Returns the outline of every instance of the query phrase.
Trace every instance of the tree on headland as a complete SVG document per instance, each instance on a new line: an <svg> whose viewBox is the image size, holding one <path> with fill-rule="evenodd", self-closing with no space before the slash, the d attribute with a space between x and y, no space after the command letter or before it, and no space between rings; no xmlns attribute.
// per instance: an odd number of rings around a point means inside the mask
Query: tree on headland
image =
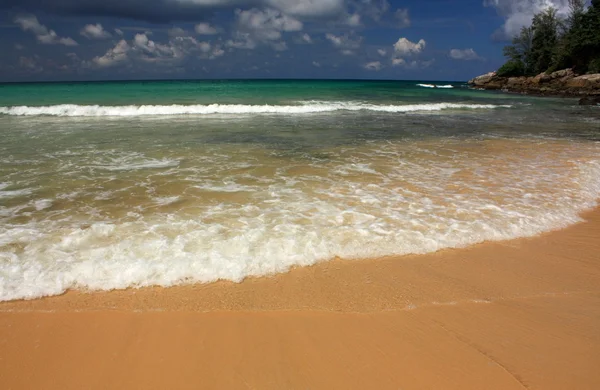
<svg viewBox="0 0 600 390"><path fill-rule="evenodd" d="M504 47L504 54L508 60L497 72L499 76L509 77L516 76L531 76L544 72L567 68L573 68L577 73L600 72L600 0L592 0L591 6L585 8L585 0L569 0L570 11L566 21L558 17L556 9L549 7L533 17L531 26L522 28L519 34L513 38L512 45Z"/></svg>
<svg viewBox="0 0 600 390"><path fill-rule="evenodd" d="M531 73L531 52L533 35L533 31L532 27L523 27L518 35L513 38L512 45L506 46L504 48L504 56L510 60L499 69L498 73L508 77L515 76L519 76Z"/></svg>
<svg viewBox="0 0 600 390"><path fill-rule="evenodd" d="M534 74L538 74L547 70L552 66L555 52L558 42L558 29L560 24L556 13L556 9L550 7L545 10L535 15L532 22L532 27L533 33L530 56L531 68Z"/></svg>

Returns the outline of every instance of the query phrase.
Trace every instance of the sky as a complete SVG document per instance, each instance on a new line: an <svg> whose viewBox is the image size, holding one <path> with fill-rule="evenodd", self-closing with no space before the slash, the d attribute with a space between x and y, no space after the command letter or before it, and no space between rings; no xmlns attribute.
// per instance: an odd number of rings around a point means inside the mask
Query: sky
<svg viewBox="0 0 600 390"><path fill-rule="evenodd" d="M552 4L564 16L568 10L568 0L0 0L0 81L47 81L185 79L276 78L436 80L461 81L496 69L503 64L502 48L521 27L530 23L533 14Z"/></svg>

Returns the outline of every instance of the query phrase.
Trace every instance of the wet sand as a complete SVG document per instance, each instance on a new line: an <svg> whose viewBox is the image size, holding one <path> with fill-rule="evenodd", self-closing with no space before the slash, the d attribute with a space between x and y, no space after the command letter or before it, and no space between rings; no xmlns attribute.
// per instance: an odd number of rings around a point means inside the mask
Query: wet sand
<svg viewBox="0 0 600 390"><path fill-rule="evenodd" d="M585 214L586 222L534 238L484 244L427 255L357 261L336 260L270 277L249 279L240 284L225 282L165 289L156 288L98 293L70 292L62 296L30 301L0 303L0 389L11 389L355 389L600 389L600 208Z"/></svg>

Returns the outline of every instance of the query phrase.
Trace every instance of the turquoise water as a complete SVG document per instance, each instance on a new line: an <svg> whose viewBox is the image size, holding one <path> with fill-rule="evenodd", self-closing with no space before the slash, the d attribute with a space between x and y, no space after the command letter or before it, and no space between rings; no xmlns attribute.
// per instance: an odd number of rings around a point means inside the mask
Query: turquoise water
<svg viewBox="0 0 600 390"><path fill-rule="evenodd" d="M464 83L438 82L425 82L435 85L450 85L456 88L436 89L433 95L429 89L416 86L421 82L411 81L390 81L268 80L212 80L210 81L160 81L41 83L0 84L0 106L29 105L33 106L63 104L124 105L137 104L237 104L241 103L266 104L279 104L301 100L311 100L342 101L353 100L386 103L401 101L406 103L427 101L434 102L439 100L440 96L449 102L482 100L482 94L473 95ZM496 100L502 99L496 96Z"/></svg>
<svg viewBox="0 0 600 390"><path fill-rule="evenodd" d="M460 82L352 81L237 80L231 81L182 81L4 84L0 86L0 301L59 294L70 288L109 290L117 288L211 282L221 279L239 281L250 275L266 275L338 257L349 260L394 255L426 253L445 248L462 247L485 241L530 236L578 222L580 212L595 205L600 193L600 111L595 107L579 107L574 99L548 99L472 90Z"/></svg>

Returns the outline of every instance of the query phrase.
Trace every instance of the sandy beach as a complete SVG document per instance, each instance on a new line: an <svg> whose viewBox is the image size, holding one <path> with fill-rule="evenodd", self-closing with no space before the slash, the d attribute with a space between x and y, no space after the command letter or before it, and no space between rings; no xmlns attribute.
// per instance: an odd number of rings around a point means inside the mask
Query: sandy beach
<svg viewBox="0 0 600 390"><path fill-rule="evenodd" d="M0 384L3 389L199 389L351 389L600 389L600 214L598 209L584 214L585 222L534 238L484 244L427 255L357 261L336 260L270 277L246 279L241 285L228 282L169 288L150 288L102 293L69 292L61 296L29 301L0 303Z"/></svg>

